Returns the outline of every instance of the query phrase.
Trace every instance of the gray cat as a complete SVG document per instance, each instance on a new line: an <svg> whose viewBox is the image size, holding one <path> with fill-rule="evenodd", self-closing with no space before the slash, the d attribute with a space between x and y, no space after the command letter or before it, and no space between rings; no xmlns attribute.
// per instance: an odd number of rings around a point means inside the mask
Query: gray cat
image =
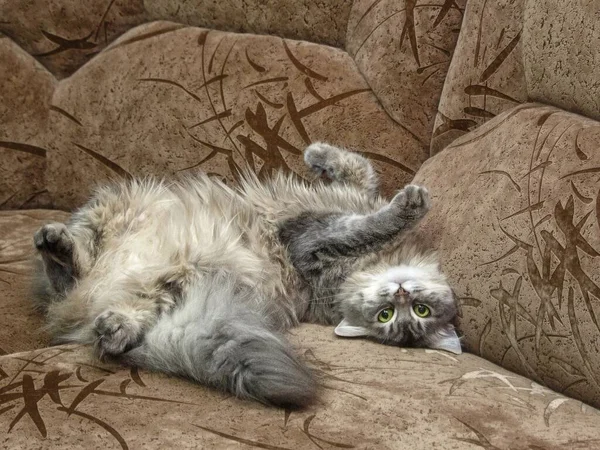
<svg viewBox="0 0 600 450"><path fill-rule="evenodd" d="M428 211L428 191L416 186L407 186L388 202L377 193L377 178L369 161L359 155L317 142L304 151L307 164L332 182L308 184L282 172L262 183L250 172L245 174L239 188L233 189L202 174L179 181L139 180L101 187L84 207L75 212L67 225L58 223L43 226L33 237L43 263L37 281L37 306L45 313L54 343L93 343L97 356L115 358L123 363L182 376L267 404L286 407L303 407L314 401L317 388L310 371L300 362L280 333L303 322L337 325L335 332L341 336L368 336L389 344L424 346L460 353L460 344L452 323L457 311L455 300L433 254L422 250L407 232Z"/></svg>

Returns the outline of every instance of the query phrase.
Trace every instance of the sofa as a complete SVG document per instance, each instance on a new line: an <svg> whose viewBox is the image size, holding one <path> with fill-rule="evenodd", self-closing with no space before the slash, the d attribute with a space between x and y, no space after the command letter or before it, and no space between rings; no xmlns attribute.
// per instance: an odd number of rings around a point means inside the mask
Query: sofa
<svg viewBox="0 0 600 450"><path fill-rule="evenodd" d="M266 449L600 449L600 122L600 5L594 1L522 0L220 0L0 0L0 448L13 449L261 448ZM331 327L302 325L288 337L319 379L319 402L305 411L280 410L244 401L181 379L97 362L85 346L49 346L41 316L33 310L30 293L34 231L46 222L65 221L99 183L149 174L172 177L200 170L234 185L239 168L247 165L262 177L281 169L311 179L302 162L302 148L318 139L359 151L374 160L386 196L410 182L428 186L434 205L418 229L436 248L460 304L458 322L464 349L462 356L428 349L398 348L359 339L336 338Z"/></svg>

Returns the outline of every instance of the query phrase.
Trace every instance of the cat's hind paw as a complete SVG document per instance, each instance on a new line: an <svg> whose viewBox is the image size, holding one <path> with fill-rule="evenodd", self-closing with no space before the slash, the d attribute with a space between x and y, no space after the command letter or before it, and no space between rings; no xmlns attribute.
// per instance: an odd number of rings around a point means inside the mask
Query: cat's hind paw
<svg viewBox="0 0 600 450"><path fill-rule="evenodd" d="M65 224L61 223L52 223L43 226L34 234L34 244L37 250L43 253L47 253L57 257L61 260L69 259L72 256L74 247L74 240Z"/></svg>
<svg viewBox="0 0 600 450"><path fill-rule="evenodd" d="M398 192L391 202L402 214L410 217L416 219L422 218L430 209L430 205L429 194L426 188L415 185L407 185L405 188Z"/></svg>
<svg viewBox="0 0 600 450"><path fill-rule="evenodd" d="M95 320L94 325L94 330L97 337L95 346L96 353L100 359L104 359L108 356L117 356L125 352L138 345L142 336L142 327L140 323L123 313L109 310L99 315Z"/></svg>

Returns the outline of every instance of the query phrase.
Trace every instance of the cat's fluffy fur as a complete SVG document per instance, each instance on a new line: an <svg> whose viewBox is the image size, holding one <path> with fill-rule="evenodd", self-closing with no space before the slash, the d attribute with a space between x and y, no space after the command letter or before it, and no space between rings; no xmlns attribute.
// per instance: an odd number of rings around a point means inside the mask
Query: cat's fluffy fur
<svg viewBox="0 0 600 450"><path fill-rule="evenodd" d="M248 172L235 190L202 174L179 181L138 180L104 187L65 224L48 224L33 237L44 264L38 280L38 305L47 315L48 329L56 342L93 343L99 356L117 357L125 363L185 376L244 397L279 406L304 406L314 399L316 389L310 373L298 360L279 333L304 321L338 325L336 333L343 336L367 335L385 342L417 345L461 351L451 321L456 313L454 298L432 254L422 252L400 232L410 229L428 210L427 191L412 185L404 189L390 202L377 195L377 177L367 159L325 144L312 144L305 153L307 164L331 178L332 184L319 182L309 185L292 176L280 173L264 183ZM429 303L434 313L427 319L417 319L411 308L415 301ZM380 309L392 305L395 318L385 325L374 320Z"/></svg>

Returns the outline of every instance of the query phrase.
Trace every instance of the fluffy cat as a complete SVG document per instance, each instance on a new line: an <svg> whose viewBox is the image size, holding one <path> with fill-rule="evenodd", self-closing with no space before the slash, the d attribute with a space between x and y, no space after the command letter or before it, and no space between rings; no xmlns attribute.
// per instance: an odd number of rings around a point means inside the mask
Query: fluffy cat
<svg viewBox="0 0 600 450"><path fill-rule="evenodd" d="M376 175L369 161L359 155L318 142L305 149L305 161L313 170L326 175L331 181L308 184L282 172L262 183L251 172L246 173L238 188L231 188L202 174L179 181L138 180L101 187L87 204L73 214L68 224L45 224L33 237L43 263L37 279L37 305L45 314L54 343L93 343L97 356L115 358L124 363L191 378L201 383L268 404L289 407L303 407L314 401L317 388L309 370L300 362L280 333L302 322L338 325L335 333L341 336L368 336L390 344L425 346L460 353L460 343L451 323L457 311L454 297L432 253L424 252L407 233L429 209L426 189L408 185L389 202L379 195Z"/></svg>

